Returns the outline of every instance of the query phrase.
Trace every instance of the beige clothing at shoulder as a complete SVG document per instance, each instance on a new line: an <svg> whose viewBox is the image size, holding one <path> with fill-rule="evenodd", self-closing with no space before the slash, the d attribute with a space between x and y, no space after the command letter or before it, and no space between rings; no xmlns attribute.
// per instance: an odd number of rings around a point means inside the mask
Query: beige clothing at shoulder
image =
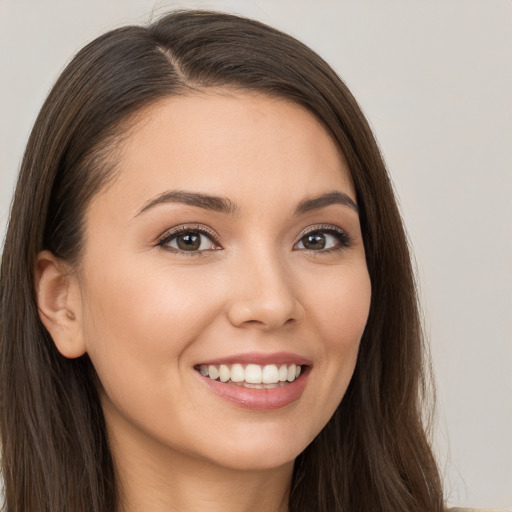
<svg viewBox="0 0 512 512"><path fill-rule="evenodd" d="M449 512L507 512L506 510L500 509L501 510L495 509L485 509L465 508L453 508L449 509Z"/></svg>

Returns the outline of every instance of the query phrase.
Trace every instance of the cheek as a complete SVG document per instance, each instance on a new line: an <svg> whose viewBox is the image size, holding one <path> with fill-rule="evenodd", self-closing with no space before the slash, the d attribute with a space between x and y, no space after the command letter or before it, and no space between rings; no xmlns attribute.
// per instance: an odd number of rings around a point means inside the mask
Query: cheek
<svg viewBox="0 0 512 512"><path fill-rule="evenodd" d="M309 295L309 308L315 325L324 341L324 348L332 354L338 354L342 355L347 352L352 353L357 349L367 321L371 298L371 286L369 276L365 265L348 268L346 272L335 272L329 279L329 275L315 287L315 292Z"/></svg>
<svg viewBox="0 0 512 512"><path fill-rule="evenodd" d="M179 369L182 355L187 348L218 314L219 302L209 289L200 273L185 272L164 267L147 270L143 265L118 265L104 266L101 272L89 273L93 278L88 280L84 293L85 307L84 327L88 353L105 388L114 387L121 381L126 387L126 377L131 376L141 382L168 379L169 374Z"/></svg>
<svg viewBox="0 0 512 512"><path fill-rule="evenodd" d="M371 298L371 285L367 270L365 265L357 265L346 271L333 273L330 279L318 280L315 292L309 294L309 310L311 335L314 331L318 340L317 359L320 363L312 374L316 390L323 399L319 402L316 428L317 432L326 424L342 400L354 372L361 338L367 322Z"/></svg>

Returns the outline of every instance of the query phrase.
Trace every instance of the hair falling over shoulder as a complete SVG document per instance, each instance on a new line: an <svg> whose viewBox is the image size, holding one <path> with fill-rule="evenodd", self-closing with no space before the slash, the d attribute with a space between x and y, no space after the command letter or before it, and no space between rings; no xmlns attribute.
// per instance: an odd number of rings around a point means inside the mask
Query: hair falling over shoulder
<svg viewBox="0 0 512 512"><path fill-rule="evenodd" d="M87 356L69 360L59 354L39 318L35 296L33 270L37 254L45 248L66 261L79 262L82 245L84 213L91 198L108 181L123 128L144 107L166 97L182 94L188 90L222 86L268 94L300 104L314 114L327 128L348 162L360 207L360 219L372 289L370 314L361 343L356 369L347 392L331 421L295 461L289 504L290 512L440 512L443 508L441 483L422 420L426 387L425 358L416 291L407 241L388 175L371 130L356 101L340 78L320 57L297 40L259 22L227 14L202 11L176 11L146 27L129 26L106 33L80 51L57 80L36 121L25 152L15 194L1 267L0 312L0 422L6 510L15 512L112 512L119 509L118 484L92 365Z"/></svg>

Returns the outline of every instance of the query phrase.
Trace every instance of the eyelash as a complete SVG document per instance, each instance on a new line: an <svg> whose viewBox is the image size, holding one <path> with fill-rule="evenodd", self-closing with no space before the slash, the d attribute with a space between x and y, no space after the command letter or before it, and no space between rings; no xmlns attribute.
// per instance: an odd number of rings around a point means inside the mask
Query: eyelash
<svg viewBox="0 0 512 512"><path fill-rule="evenodd" d="M191 233L203 235L210 239L214 245L219 245L219 238L216 233L201 226L182 226L167 232L157 240L156 246L171 252L181 254L188 256L203 256L208 250L186 251L165 246L182 234ZM334 236L340 244L332 248L315 251L310 249L309 252L314 253L326 254L343 251L352 245L352 239L344 230L332 225L321 225L317 226L313 226L309 229L301 234L298 241L294 245L294 247L306 237L318 233L330 235ZM307 251L309 249L300 249Z"/></svg>
<svg viewBox="0 0 512 512"><path fill-rule="evenodd" d="M319 254L326 254L340 252L352 246L352 239L347 232L333 225L319 225L317 226L313 226L301 234L298 242L294 246L306 237L317 233L331 235L335 237L340 244L331 248L316 251L312 250L308 250L312 253Z"/></svg>
<svg viewBox="0 0 512 512"><path fill-rule="evenodd" d="M159 238L156 244L157 247L161 247L168 251L188 256L204 256L206 250L194 251L185 251L165 246L179 236L186 233L190 233L204 235L212 241L214 245L219 245L218 235L214 232L207 229L201 226L182 226L167 232Z"/></svg>

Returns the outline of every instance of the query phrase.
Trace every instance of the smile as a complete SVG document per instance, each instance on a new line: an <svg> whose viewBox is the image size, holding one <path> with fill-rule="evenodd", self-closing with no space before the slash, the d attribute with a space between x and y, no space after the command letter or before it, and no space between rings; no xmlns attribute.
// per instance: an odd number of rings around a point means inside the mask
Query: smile
<svg viewBox="0 0 512 512"><path fill-rule="evenodd" d="M267 365L250 364L244 365L236 363L230 364L209 365L203 364L196 368L203 376L213 380L217 380L223 383L234 384L248 388L257 389L271 389L283 386L296 380L300 376L302 367L293 363L287 364L265 364Z"/></svg>
<svg viewBox="0 0 512 512"><path fill-rule="evenodd" d="M306 386L313 367L312 361L297 354L286 352L263 353L251 352L200 362L194 366L195 373L206 388L222 399L239 408L260 411L267 411L279 409L291 405L299 400Z"/></svg>

